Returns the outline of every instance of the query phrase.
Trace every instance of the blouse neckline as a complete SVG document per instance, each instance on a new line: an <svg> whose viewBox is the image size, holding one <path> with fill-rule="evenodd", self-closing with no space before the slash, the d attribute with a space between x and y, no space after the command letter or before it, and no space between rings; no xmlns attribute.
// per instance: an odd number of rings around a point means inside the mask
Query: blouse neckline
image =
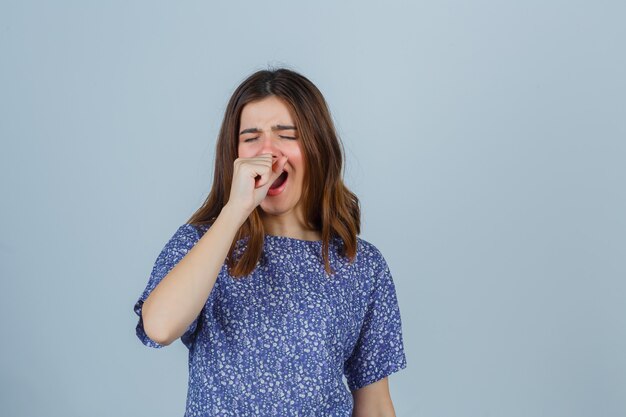
<svg viewBox="0 0 626 417"><path fill-rule="evenodd" d="M280 240L300 243L311 244L318 244L322 242L322 240L307 240L301 239L285 236L274 235L268 234L266 232L265 237L269 240Z"/></svg>

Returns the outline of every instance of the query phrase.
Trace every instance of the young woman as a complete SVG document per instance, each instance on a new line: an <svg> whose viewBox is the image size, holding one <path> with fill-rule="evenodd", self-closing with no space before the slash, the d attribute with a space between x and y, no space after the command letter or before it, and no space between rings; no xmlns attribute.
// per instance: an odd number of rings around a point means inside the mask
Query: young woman
<svg viewBox="0 0 626 417"><path fill-rule="evenodd" d="M160 348L180 338L189 349L189 384L185 416L395 416L386 377L406 367L400 315L393 278L382 254L374 245L360 238L360 201L342 182L343 151L324 98L311 81L290 69L256 71L236 89L228 104L217 143L213 186L205 202L187 222L179 227L158 256L147 285L133 309L139 317L135 333L146 346Z"/></svg>

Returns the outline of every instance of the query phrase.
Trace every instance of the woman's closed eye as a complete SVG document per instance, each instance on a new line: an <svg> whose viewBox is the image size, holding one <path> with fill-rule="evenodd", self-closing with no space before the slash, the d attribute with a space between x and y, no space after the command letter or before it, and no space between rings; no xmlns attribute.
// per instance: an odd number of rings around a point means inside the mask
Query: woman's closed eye
<svg viewBox="0 0 626 417"><path fill-rule="evenodd" d="M298 138L287 136L279 135L280 138L287 139L295 140ZM258 139L258 137L253 137L255 138L249 138L244 140L244 142L249 142Z"/></svg>

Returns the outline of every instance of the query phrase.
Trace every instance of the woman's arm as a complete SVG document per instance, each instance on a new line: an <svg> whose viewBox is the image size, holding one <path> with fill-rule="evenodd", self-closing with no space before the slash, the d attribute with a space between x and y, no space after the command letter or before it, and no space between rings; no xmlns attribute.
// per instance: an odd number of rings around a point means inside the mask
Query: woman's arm
<svg viewBox="0 0 626 417"><path fill-rule="evenodd" d="M372 383L352 392L354 403L352 417L396 417L389 390L388 381L388 376L376 382Z"/></svg>
<svg viewBox="0 0 626 417"><path fill-rule="evenodd" d="M183 334L203 308L213 287L236 233L245 220L241 210L235 209L226 203L215 221L199 240L159 283L154 289L143 304L142 317L146 334L153 340L162 345L169 345Z"/></svg>

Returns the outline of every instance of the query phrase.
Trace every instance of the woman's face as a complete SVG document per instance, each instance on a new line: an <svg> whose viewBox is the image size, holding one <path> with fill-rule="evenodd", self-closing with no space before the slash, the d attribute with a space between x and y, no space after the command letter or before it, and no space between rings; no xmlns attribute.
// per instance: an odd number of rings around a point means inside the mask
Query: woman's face
<svg viewBox="0 0 626 417"><path fill-rule="evenodd" d="M263 99L246 104L242 110L239 130L238 157L252 157L267 153L272 153L274 163L286 154L288 158L284 168L288 175L282 191L275 195L270 195L270 191L259 205L265 213L273 215L295 215L299 209L299 205L302 189L305 168L299 135L288 108L281 99L275 96L270 96Z"/></svg>

